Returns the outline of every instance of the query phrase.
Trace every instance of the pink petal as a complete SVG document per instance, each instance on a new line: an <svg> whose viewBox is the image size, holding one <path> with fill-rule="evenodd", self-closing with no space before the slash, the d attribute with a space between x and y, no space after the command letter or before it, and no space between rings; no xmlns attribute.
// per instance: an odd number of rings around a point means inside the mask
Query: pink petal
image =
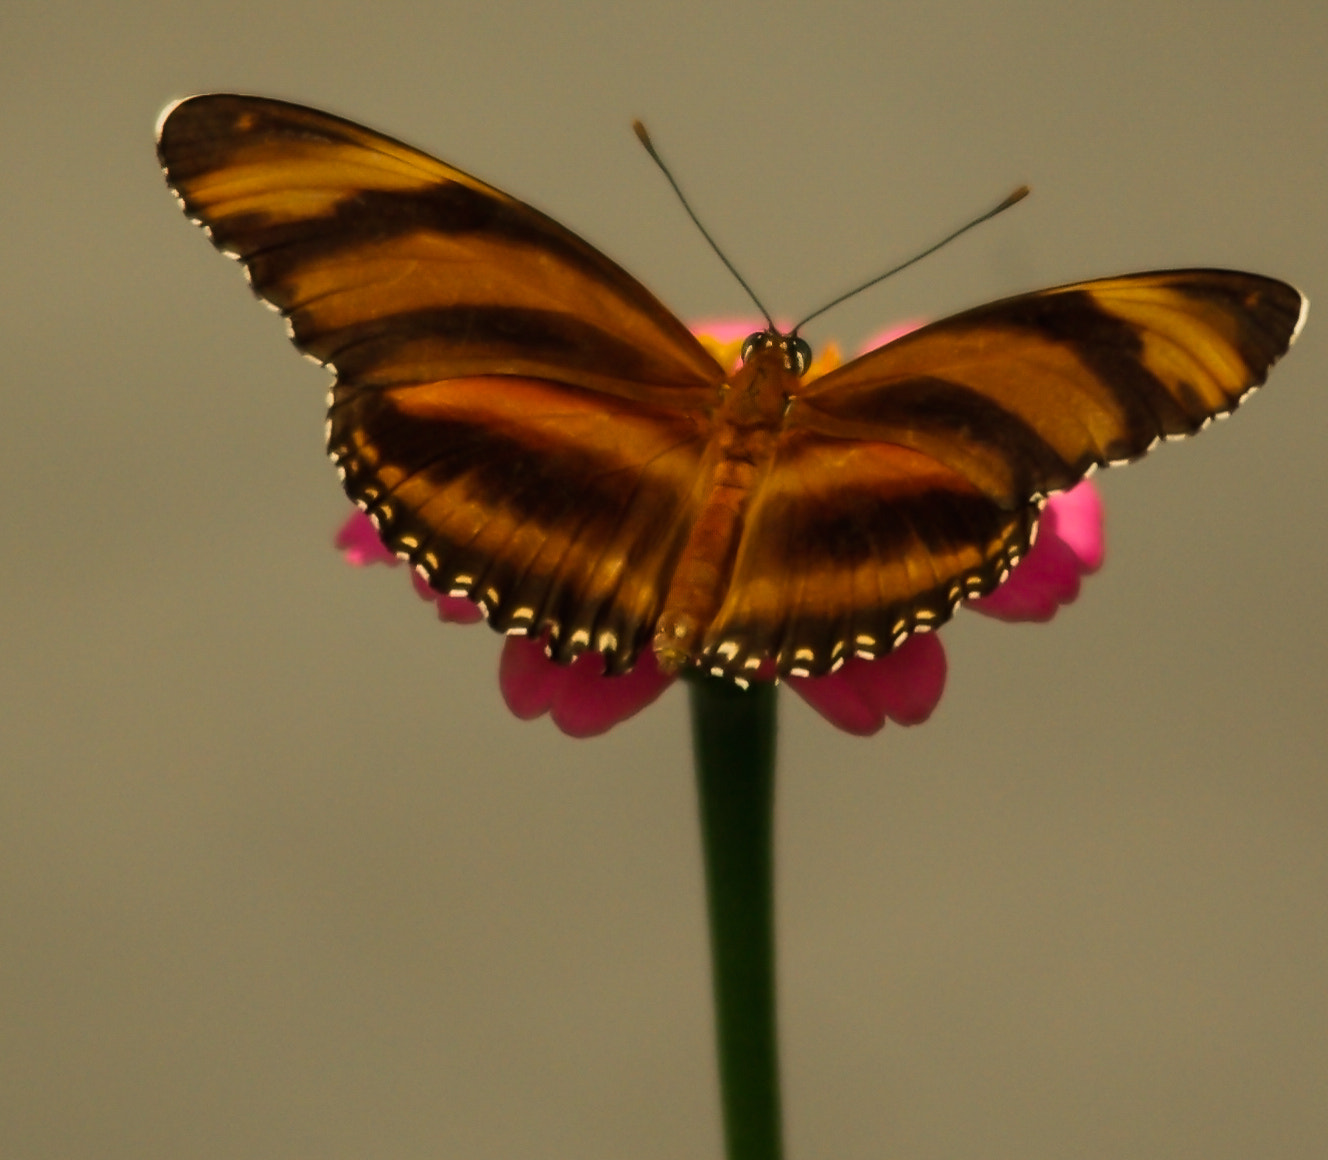
<svg viewBox="0 0 1328 1160"><path fill-rule="evenodd" d="M556 690L561 680L553 663L544 654L542 645L538 640L527 637L510 637L505 640L500 662L499 680L501 690L511 712L521 719L533 719L548 711L552 704Z"/></svg>
<svg viewBox="0 0 1328 1160"><path fill-rule="evenodd" d="M744 339L753 334L766 329L766 321L761 318L723 317L691 323L687 327L695 334L705 335L721 343L726 343ZM780 325L788 325L782 319Z"/></svg>
<svg viewBox="0 0 1328 1160"><path fill-rule="evenodd" d="M925 320L915 319L897 323L875 333L862 343L857 351L859 355L864 354L887 344L925 325Z"/></svg>
<svg viewBox="0 0 1328 1160"><path fill-rule="evenodd" d="M365 513L356 509L343 524L335 536L334 545L342 553L347 562L356 566L363 566L374 563L396 564L399 560L383 544L373 523Z"/></svg>
<svg viewBox="0 0 1328 1160"><path fill-rule="evenodd" d="M1081 572L1088 574L1096 571L1102 564L1104 557L1104 512L1100 494L1090 480L1084 480L1074 488L1050 497L1046 506L1056 512L1056 534L1078 557Z"/></svg>
<svg viewBox="0 0 1328 1160"><path fill-rule="evenodd" d="M932 633L914 634L886 656L871 661L851 657L837 672L818 678L790 678L787 684L834 726L856 735L865 736L877 733L889 718L904 726L925 722L939 702L945 685L947 666L944 650L938 637Z"/></svg>
<svg viewBox="0 0 1328 1160"><path fill-rule="evenodd" d="M483 612L477 604L466 598L442 594L431 587L425 579L412 569L411 579L417 594L422 600L436 603L438 618L442 621L450 623L467 624L476 623L483 619Z"/></svg>
<svg viewBox="0 0 1328 1160"><path fill-rule="evenodd" d="M631 671L621 676L605 676L602 654L586 652L570 665L559 665L545 656L542 641L526 637L508 637L504 644L499 673L500 688L511 712L521 719L532 719L549 711L556 726L571 737L583 738L600 734L639 712L659 697L674 679L659 671L652 652L644 651Z"/></svg>
<svg viewBox="0 0 1328 1160"><path fill-rule="evenodd" d="M465 598L433 593L440 621L465 625L477 623L484 619L484 614L478 605Z"/></svg>
<svg viewBox="0 0 1328 1160"><path fill-rule="evenodd" d="M1045 621L1052 618L1060 606L1074 601L1079 595L1081 576L1099 568L1103 558L1102 509L1100 498L1090 482L1084 481L1068 492L1050 497L1040 520L1037 540L1033 547L1012 571L1008 579L992 594L969 602L970 607L986 615L1009 621Z"/></svg>

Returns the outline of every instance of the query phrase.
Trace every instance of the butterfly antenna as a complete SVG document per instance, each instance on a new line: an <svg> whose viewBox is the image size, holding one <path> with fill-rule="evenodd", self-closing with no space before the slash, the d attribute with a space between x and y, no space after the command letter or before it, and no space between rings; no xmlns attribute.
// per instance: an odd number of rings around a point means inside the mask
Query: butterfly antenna
<svg viewBox="0 0 1328 1160"><path fill-rule="evenodd" d="M655 163L668 181L683 207L706 241L749 296L765 319L771 331L777 331L774 320L746 281L723 252L696 215L669 169L659 155L643 123L639 120L634 120L631 125L637 137Z"/></svg>
<svg viewBox="0 0 1328 1160"><path fill-rule="evenodd" d="M1022 185L1013 191L998 205L970 221L936 243L904 262L837 297L802 320L791 330L795 335L805 324L843 302L916 263L935 252L971 229L1002 213L1024 199L1030 192L1028 185Z"/></svg>

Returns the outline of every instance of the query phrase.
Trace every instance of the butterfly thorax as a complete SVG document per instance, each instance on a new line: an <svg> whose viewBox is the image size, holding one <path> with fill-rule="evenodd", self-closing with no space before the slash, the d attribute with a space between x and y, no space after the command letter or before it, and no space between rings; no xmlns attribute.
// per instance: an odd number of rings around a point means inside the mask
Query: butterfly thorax
<svg viewBox="0 0 1328 1160"><path fill-rule="evenodd" d="M750 498L769 469L789 401L799 382L780 346L753 350L727 385L717 411L707 455L706 496L672 576L652 645L661 668L672 673L696 660L704 632L724 599Z"/></svg>
<svg viewBox="0 0 1328 1160"><path fill-rule="evenodd" d="M777 426L782 419L790 396L797 388L798 376L789 368L787 356L780 348L768 347L751 351L726 388L718 416L721 421L740 426Z"/></svg>

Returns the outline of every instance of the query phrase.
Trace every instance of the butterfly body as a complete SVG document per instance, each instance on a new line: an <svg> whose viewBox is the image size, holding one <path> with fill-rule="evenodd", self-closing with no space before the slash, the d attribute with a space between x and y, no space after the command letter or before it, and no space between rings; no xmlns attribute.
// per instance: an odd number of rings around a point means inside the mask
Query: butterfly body
<svg viewBox="0 0 1328 1160"><path fill-rule="evenodd" d="M497 630L541 636L557 661L596 649L610 672L625 672L650 647L667 669L693 665L732 677L823 674L852 656L880 656L913 632L937 627L963 599L992 591L1031 544L1045 495L1073 485L1093 468L1138 457L1161 439L1189 435L1234 409L1292 343L1307 305L1290 285L1257 275L1225 270L1174 270L1102 279L1009 298L936 322L815 379L798 377L809 353L796 335L762 334L735 372L721 366L684 325L625 271L552 219L452 166L349 121L279 100L219 94L178 101L162 115L157 149L170 186L219 249L243 263L254 291L285 316L294 344L336 374L328 417L328 449L350 497L372 517L384 541L441 591L475 599Z"/></svg>
<svg viewBox="0 0 1328 1160"><path fill-rule="evenodd" d="M712 453L706 497L676 565L652 642L658 663L667 673L699 660L699 646L722 601L742 534L744 516L750 499L761 486L773 460L784 419L799 380L774 334L770 345L753 351L724 389L707 440Z"/></svg>

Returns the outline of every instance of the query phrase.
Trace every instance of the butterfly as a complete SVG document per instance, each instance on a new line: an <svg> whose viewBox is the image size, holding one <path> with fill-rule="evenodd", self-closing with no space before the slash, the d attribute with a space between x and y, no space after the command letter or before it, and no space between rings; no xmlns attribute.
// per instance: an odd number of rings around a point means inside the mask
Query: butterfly
<svg viewBox="0 0 1328 1160"><path fill-rule="evenodd" d="M371 516L384 542L440 591L476 600L496 630L540 636L561 663L593 648L620 674L650 647L666 672L693 667L745 683L752 675L822 675L854 656L872 658L947 620L962 600L992 592L1032 544L1045 496L1231 413L1291 345L1304 321L1308 300L1283 281L1214 268L1141 273L1062 286L993 302L926 326L808 382L808 344L772 327L748 338L738 370L722 367L685 325L621 268L547 215L443 162L350 121L279 100L215 93L172 104L158 123L158 154L171 189L218 249L241 262L254 292L284 316L293 343L336 375L329 401L326 444L350 498Z"/></svg>

